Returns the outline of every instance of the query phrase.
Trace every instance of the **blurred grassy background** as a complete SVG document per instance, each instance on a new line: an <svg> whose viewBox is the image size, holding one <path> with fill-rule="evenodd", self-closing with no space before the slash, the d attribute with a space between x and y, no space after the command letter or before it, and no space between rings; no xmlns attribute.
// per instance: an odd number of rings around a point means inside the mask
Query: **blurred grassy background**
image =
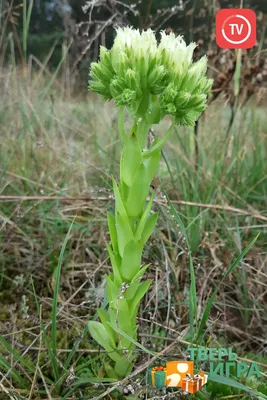
<svg viewBox="0 0 267 400"><path fill-rule="evenodd" d="M10 55L8 64L2 65L0 76L0 118L1 134L0 159L0 400L5 393L34 398L67 397L69 385L76 382L73 398L90 398L104 391L104 384L91 388L104 374L105 357L85 331L86 322L93 317L104 299L105 273L111 271L105 243L110 240L107 231L106 212L113 209L114 202L111 190L111 176L119 177L120 144L117 129L117 111L112 103L104 103L93 94L76 88L87 86L86 79L78 84L72 73L72 59L65 41L61 47L60 62L54 70L47 66L51 52L43 62L31 56L21 67L15 57L13 38L9 36ZM258 361L266 378L267 356L266 336L267 322L267 265L266 261L267 199L267 132L266 97L259 104L257 96L252 96L243 107L236 105L233 124L227 137L233 103L225 93L209 106L199 122L197 140L194 130L178 127L164 148L156 186L154 209L161 211L157 227L145 249L143 260L152 264L146 275L154 282L142 305L139 317L139 342L157 352L175 342L178 332L184 343L178 343L171 355L177 358L183 357L188 333L189 288L190 284L188 251L183 235L170 214L163 192L167 192L183 222L190 240L196 276L198 300L198 316L202 314L207 300L231 263L260 231L260 236L252 249L221 287L213 305L202 344L206 346L234 346L238 354ZM204 395L206 400L229 395L241 395L239 391L211 383ZM52 369L54 360L48 350L54 338L57 342L57 359L63 374L55 384ZM244 382L267 394L264 378L260 381ZM50 332L51 317L57 313L56 337ZM167 118L153 132L162 135L169 123ZM137 365L143 365L146 355L140 352ZM62 268L59 286L56 279L59 264ZM60 309L53 309L54 293Z"/></svg>
<svg viewBox="0 0 267 400"><path fill-rule="evenodd" d="M11 199L1 198L1 300L10 307L6 291L13 290L16 278L22 274L27 290L31 285L29 277L32 273L37 284L46 296L52 295L53 273L57 264L59 252L72 219L75 218L70 245L65 255L65 267L63 277L67 283L65 299L74 292L78 283L92 273L94 277L82 290L86 291L101 288L104 271L109 269L105 244L107 238L106 210L113 207L110 179L113 174L117 179L120 145L117 130L117 120L116 111L112 103L103 104L94 94L70 96L63 65L63 72L58 76L52 75L47 71L35 72L24 77L15 66L2 71L1 80L2 93L1 104L1 159L0 174L1 196L39 196L35 200ZM241 328L250 331L256 328L258 336L265 333L266 305L266 257L265 253L267 217L266 210L266 158L267 146L266 115L264 107L255 107L253 100L238 112L229 138L225 141L225 133L229 119L229 109L222 99L212 104L200 121L198 166L195 165L194 130L177 127L171 139L164 148L162 161L158 174L159 182L155 206L161 210L161 216L154 237L147 246L145 258L150 262L155 260L158 275L165 279L165 268L158 262L163 260L162 245L166 246L168 262L179 288L174 297L186 300L188 287L188 268L184 244L168 213L162 193L163 187L173 201L187 228L196 262L199 288L205 298L208 294L208 289L235 257L257 233L262 232L248 260L243 262L238 271L222 292L218 301L229 304L229 310L222 313L230 328L233 313ZM42 196L51 196L88 198L84 200L42 200ZM155 134L162 134L169 121L163 121L161 125L155 128ZM185 311L182 306L178 313L179 318L184 318ZM206 288L200 289L207 277ZM223 312L222 306L216 306L217 311ZM101 273L95 273L102 264ZM163 293L161 308L165 301Z"/></svg>
<svg viewBox="0 0 267 400"><path fill-rule="evenodd" d="M35 343L41 333L32 288L31 276L42 310L42 320L49 324L55 281L55 274L61 248L71 222L75 219L63 260L63 266L58 299L64 310L60 315L57 325L57 340L60 357L63 361L80 336L78 357L73 364L77 376L99 376L99 357L92 358L95 348L88 336L81 334L88 319L93 317L104 296L104 275L110 269L105 243L109 238L107 234L106 211L113 208L111 189L111 174L118 178L120 147L117 129L117 114L113 104L103 104L94 94L70 96L64 73L56 77L45 71L25 76L14 66L1 72L1 151L0 178L1 196L37 196L34 200L0 198L1 204L0 256L1 260L0 285L0 332L6 340L15 340L17 349L25 350L35 359L38 348ZM152 263L148 276L153 279L154 285L145 300L140 315L140 340L143 345L161 350L166 340L172 340L177 332L185 331L188 324L189 274L187 252L183 237L170 216L162 192L163 187L173 201L187 229L193 252L196 271L200 315L206 299L232 261L258 232L262 232L255 246L221 290L212 308L206 340L209 345L237 345L241 355L251 351L266 363L265 353L267 281L266 262L266 229L267 225L266 200L266 154L267 126L265 108L253 106L253 100L238 112L229 139L224 141L231 110L219 99L207 111L201 119L198 137L199 155L196 169L194 134L193 130L177 127L171 139L164 148L162 161L158 172L159 184L154 208L160 210L159 224L145 250L144 261ZM38 360L49 377L51 371L44 350ZM85 200L42 200L43 196L86 198ZM155 128L155 134L164 133L168 120ZM210 385L210 398L223 389ZM88 351L90 351L90 368L83 367L88 364ZM5 386L17 387L16 381Z"/></svg>

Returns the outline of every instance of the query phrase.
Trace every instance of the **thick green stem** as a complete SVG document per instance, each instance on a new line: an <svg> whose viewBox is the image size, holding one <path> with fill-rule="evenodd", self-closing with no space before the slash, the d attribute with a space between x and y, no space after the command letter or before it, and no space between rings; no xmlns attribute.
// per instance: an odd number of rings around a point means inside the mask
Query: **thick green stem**
<svg viewBox="0 0 267 400"><path fill-rule="evenodd" d="M150 149L146 149L146 141L148 132L151 126L143 117L134 121L133 126L128 135L124 129L124 113L120 109L119 116L119 130L123 145L120 167L120 181L119 186L114 179L113 184L115 199L115 214L108 213L108 222L112 247L108 246L109 253L113 271L107 278L107 284L106 288L108 301L108 312L101 310L99 314L102 324L97 325L97 329L102 331L103 342L96 334L96 340L105 348L110 348L114 349L109 354L114 363L114 373L120 378L129 374L135 357L133 352L137 329L136 318L141 300L148 290L151 283L149 280L141 282L142 277L148 266L141 268L141 259L144 246L154 229L157 219L157 213L151 213L154 193L147 203L147 197L150 191L150 186L159 164L161 149L173 127L173 122L165 137L159 141L154 143ZM116 329L120 330L119 334ZM124 337L121 332L125 333Z"/></svg>

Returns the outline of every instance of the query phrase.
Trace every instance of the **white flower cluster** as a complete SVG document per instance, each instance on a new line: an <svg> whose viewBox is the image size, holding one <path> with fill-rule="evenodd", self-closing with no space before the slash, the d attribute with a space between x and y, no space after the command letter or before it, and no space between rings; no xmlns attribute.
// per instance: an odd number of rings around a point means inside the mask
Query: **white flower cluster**
<svg viewBox="0 0 267 400"><path fill-rule="evenodd" d="M177 124L192 125L206 106L207 94L212 84L212 80L206 78L207 64L207 57L203 57L197 62L193 63L192 58L196 45L192 42L188 47L181 36L175 36L173 32L168 35L161 31L161 39L158 46L154 32L150 29L141 33L137 30L127 27L117 29L117 34L113 46L110 51L101 45L100 52L100 62L91 64L89 88L103 96L106 101L113 98L118 106L125 106L134 116L145 117L151 115L150 122L155 123L160 121L165 115L170 114L174 116Z"/></svg>

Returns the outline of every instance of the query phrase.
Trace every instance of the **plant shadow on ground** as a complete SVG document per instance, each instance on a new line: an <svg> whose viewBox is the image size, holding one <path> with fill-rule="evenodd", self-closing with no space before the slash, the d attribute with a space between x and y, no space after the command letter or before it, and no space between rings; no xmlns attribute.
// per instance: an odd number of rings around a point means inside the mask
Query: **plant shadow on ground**
<svg viewBox="0 0 267 400"><path fill-rule="evenodd" d="M0 241L1 245L0 298L0 392L12 394L17 398L92 398L99 395L111 385L105 376L106 357L89 336L85 328L88 320L96 317L96 308L103 304L105 275L110 269L105 242L109 241L106 223L106 212L114 207L111 192L111 175L118 176L119 146L116 111L111 104L103 105L95 96L67 98L59 80L47 81L43 76L33 75L28 82L19 79L16 71L6 71L9 78L2 100L0 115L2 135L0 174L1 196L18 196L16 200L1 198L1 222ZM266 299L266 190L266 117L264 110L251 104L237 114L231 136L224 142L229 115L222 99L210 107L200 122L199 153L197 169L194 154L194 135L192 131L178 128L163 152L164 156L159 170L154 209L161 211L157 228L145 249L143 263L152 263L146 275L154 281L143 302L139 315L139 343L157 353L173 343L172 350L163 357L180 358L185 356L188 338L190 287L190 277L188 251L183 233L171 216L162 188L166 190L185 226L192 251L198 298L198 315L201 316L207 300L232 262L260 231L260 236L254 246L222 284L211 309L202 345L218 347L236 347L239 355L259 361L262 365L261 369L266 375ZM229 389L224 385L210 383L198 398L218 398L243 393L238 389ZM135 387L140 396L148 392L144 370L138 375L141 385ZM244 378L243 382L255 389L267 394L263 381L247 382ZM137 367L150 360L147 354L138 349ZM136 385L135 376L116 395L123 400L128 384ZM154 131L160 135L165 122ZM19 196L36 196L31 200L25 200ZM81 198L73 201L67 197ZM54 196L62 199L50 199Z"/></svg>

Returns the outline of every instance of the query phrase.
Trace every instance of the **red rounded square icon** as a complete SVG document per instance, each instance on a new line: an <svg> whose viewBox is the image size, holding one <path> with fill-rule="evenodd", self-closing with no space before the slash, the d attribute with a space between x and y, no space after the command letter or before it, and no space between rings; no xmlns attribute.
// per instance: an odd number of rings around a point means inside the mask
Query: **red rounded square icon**
<svg viewBox="0 0 267 400"><path fill-rule="evenodd" d="M216 18L216 42L218 46L222 48L233 49L235 48L246 49L252 48L256 43L256 15L254 11L250 9L236 9L231 8L227 9L222 9L217 13Z"/></svg>

